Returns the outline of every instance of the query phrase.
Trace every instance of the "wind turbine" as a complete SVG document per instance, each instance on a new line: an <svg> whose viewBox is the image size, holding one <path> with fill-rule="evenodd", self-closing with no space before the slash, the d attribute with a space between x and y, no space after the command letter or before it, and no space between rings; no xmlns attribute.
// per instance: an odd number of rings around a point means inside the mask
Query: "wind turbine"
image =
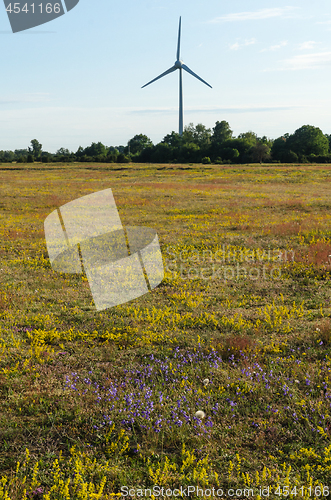
<svg viewBox="0 0 331 500"><path fill-rule="evenodd" d="M169 69L163 73L146 84L142 88L143 88L161 78L166 75L175 71L178 69L179 71L179 134L182 135L183 133L183 99L182 76L182 69L183 69L190 74L211 88L211 85L210 85L196 74L189 68L183 62L180 58L180 52L181 30L181 16L179 19L178 41L177 48L177 58L173 66Z"/></svg>

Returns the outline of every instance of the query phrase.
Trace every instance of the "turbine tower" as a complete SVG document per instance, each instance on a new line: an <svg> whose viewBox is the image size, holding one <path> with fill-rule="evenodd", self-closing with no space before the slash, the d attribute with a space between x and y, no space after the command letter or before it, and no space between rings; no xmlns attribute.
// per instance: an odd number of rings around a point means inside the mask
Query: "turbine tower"
<svg viewBox="0 0 331 500"><path fill-rule="evenodd" d="M179 134L182 135L183 133L183 97L182 74L183 69L190 74L211 88L211 85L210 85L196 74L189 68L183 62L180 58L180 52L181 30L181 16L179 19L178 41L177 46L177 58L173 66L169 69L163 73L146 84L141 88L143 88L161 78L166 75L175 71L178 69L179 71Z"/></svg>

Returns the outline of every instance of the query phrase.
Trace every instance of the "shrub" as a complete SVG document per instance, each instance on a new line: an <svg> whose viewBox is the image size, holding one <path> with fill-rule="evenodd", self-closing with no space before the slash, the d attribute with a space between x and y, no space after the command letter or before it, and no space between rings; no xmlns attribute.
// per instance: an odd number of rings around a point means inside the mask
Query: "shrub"
<svg viewBox="0 0 331 500"><path fill-rule="evenodd" d="M124 154L125 153L120 153L117 158L117 162L120 163L129 163L130 161L130 157Z"/></svg>

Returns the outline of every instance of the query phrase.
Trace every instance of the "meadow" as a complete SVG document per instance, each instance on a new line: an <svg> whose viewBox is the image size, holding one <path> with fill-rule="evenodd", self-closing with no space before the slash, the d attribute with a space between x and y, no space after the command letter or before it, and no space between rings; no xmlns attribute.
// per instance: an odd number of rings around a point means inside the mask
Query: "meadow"
<svg viewBox="0 0 331 500"><path fill-rule="evenodd" d="M298 498L309 499L329 496L331 485L331 172L331 165L267 165L39 164L0 164L0 500L42 499L47 500L153 498L176 496L187 498ZM73 199L111 187L123 226L146 226L157 230L166 272L162 283L150 293L128 303L96 312L86 276L54 272L49 262L44 233L44 220L52 211Z"/></svg>

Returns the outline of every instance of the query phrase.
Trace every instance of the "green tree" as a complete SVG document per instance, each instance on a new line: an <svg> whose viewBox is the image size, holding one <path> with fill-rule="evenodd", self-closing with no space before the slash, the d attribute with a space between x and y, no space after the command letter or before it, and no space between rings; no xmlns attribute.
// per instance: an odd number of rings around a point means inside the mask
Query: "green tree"
<svg viewBox="0 0 331 500"><path fill-rule="evenodd" d="M84 153L84 148L81 146L80 145L75 154L75 155L77 159L81 159L83 157Z"/></svg>
<svg viewBox="0 0 331 500"><path fill-rule="evenodd" d="M180 134L173 131L172 130L171 134L167 134L163 139L161 142L164 143L168 144L171 148L179 148L181 145L183 141L182 140L182 136L178 135Z"/></svg>
<svg viewBox="0 0 331 500"><path fill-rule="evenodd" d="M282 161L285 163L298 163L299 159L297 154L291 150L287 150L289 151L285 151Z"/></svg>
<svg viewBox="0 0 331 500"><path fill-rule="evenodd" d="M224 147L225 143L231 140L233 133L230 127L228 122L223 120L222 122L217 121L213 129L213 133L211 137L211 142L210 153L213 158L222 157L222 147Z"/></svg>
<svg viewBox="0 0 331 500"><path fill-rule="evenodd" d="M238 163L243 163L251 161L251 156L250 151L252 146L250 142L246 139L240 138L234 138L228 140L219 148L217 156L221 158L230 160L234 160ZM234 157L231 153L229 157L229 149L236 150L240 153L238 157L236 152Z"/></svg>
<svg viewBox="0 0 331 500"><path fill-rule="evenodd" d="M180 151L180 159L184 162L193 162L197 163L201 161L201 157L200 150L199 146L193 142L189 142L191 143L184 143Z"/></svg>
<svg viewBox="0 0 331 500"><path fill-rule="evenodd" d="M260 143L262 142L257 142L256 145L251 147L250 152L252 161L262 163L262 161L267 161L270 157L270 147L266 144Z"/></svg>
<svg viewBox="0 0 331 500"><path fill-rule="evenodd" d="M53 155L50 154L50 153L43 151L42 153L41 160L43 163L47 163L51 161Z"/></svg>
<svg viewBox="0 0 331 500"><path fill-rule="evenodd" d="M129 152L134 155L138 153L140 153L147 147L149 147L153 145L152 141L145 135L143 134L138 134L133 137L133 138L129 140L128 145L125 152L127 153Z"/></svg>
<svg viewBox="0 0 331 500"><path fill-rule="evenodd" d="M153 145L146 148L141 152L137 158L135 158L136 161L144 163L148 163L152 162L152 155L153 155L155 151L157 146L155 146Z"/></svg>
<svg viewBox="0 0 331 500"><path fill-rule="evenodd" d="M236 161L239 157L240 155L239 151L235 148L229 147L223 147L221 151L222 151L222 156L223 160L228 160L232 162Z"/></svg>
<svg viewBox="0 0 331 500"><path fill-rule="evenodd" d="M328 140L329 144L329 152L331 152L331 135L329 134L325 134L325 136Z"/></svg>
<svg viewBox="0 0 331 500"><path fill-rule="evenodd" d="M42 144L37 141L39 140L34 139L32 140L31 141L31 147L29 147L29 153L33 156L35 160L39 159L42 149Z"/></svg>
<svg viewBox="0 0 331 500"><path fill-rule="evenodd" d="M193 123L191 123L187 126L185 126L182 137L183 143L185 144L193 143L197 145L201 150L206 151L210 147L211 141L211 130L206 128L202 123L196 125L195 127Z"/></svg>
<svg viewBox="0 0 331 500"><path fill-rule="evenodd" d="M281 162L286 162L286 158L290 150L288 146L287 140L289 136L289 134L284 134L284 135L274 140L271 150L271 155L273 159L273 160L277 160Z"/></svg>
<svg viewBox="0 0 331 500"><path fill-rule="evenodd" d="M11 162L15 160L15 155L13 151L8 150L6 151L0 151L0 161L5 162Z"/></svg>
<svg viewBox="0 0 331 500"><path fill-rule="evenodd" d="M160 158L161 152L164 151L165 155L165 160L163 161L168 161L180 158L181 154L181 148L184 142L183 136L178 135L180 134L173 131L172 130L171 134L167 134L163 139L160 144L166 144L169 148L158 148L158 145L156 145L158 158Z"/></svg>
<svg viewBox="0 0 331 500"><path fill-rule="evenodd" d="M146 151L148 151L148 149L144 150L142 154L142 158L146 158L145 162L146 161L150 161L158 163L165 163L170 161L173 157L173 149L168 143L164 142L160 142L151 149L149 158L146 157Z"/></svg>
<svg viewBox="0 0 331 500"><path fill-rule="evenodd" d="M93 142L89 147L85 148L83 152L85 157L93 159L91 160L93 161L102 161L106 159L108 148L101 143L102 142L95 143Z"/></svg>
<svg viewBox="0 0 331 500"><path fill-rule="evenodd" d="M62 156L70 156L71 153L70 152L68 149L62 147L58 150L57 150L56 154Z"/></svg>
<svg viewBox="0 0 331 500"><path fill-rule="evenodd" d="M201 148L199 149L205 149L209 147L211 143L211 130L210 128L206 128L203 124L200 123L196 125L195 130L194 142Z"/></svg>
<svg viewBox="0 0 331 500"><path fill-rule="evenodd" d="M117 162L120 163L128 163L130 162L130 158L129 156L124 154L125 153L119 153L119 155L117 157Z"/></svg>
<svg viewBox="0 0 331 500"><path fill-rule="evenodd" d="M55 157L55 161L66 162L70 162L74 161L76 157L74 153L72 153L66 148L61 147L59 150L57 150Z"/></svg>
<svg viewBox="0 0 331 500"><path fill-rule="evenodd" d="M241 133L238 136L238 138L243 140L248 146L249 144L251 148L252 147L256 145L258 138L257 139L257 134L252 131L247 131L249 132Z"/></svg>
<svg viewBox="0 0 331 500"><path fill-rule="evenodd" d="M195 128L193 123L189 123L189 124L185 126L183 131L182 138L182 142L185 144L194 143Z"/></svg>
<svg viewBox="0 0 331 500"><path fill-rule="evenodd" d="M273 140L268 138L265 136L261 137L263 138L258 137L257 140L258 143L261 144L267 145L270 148L270 150L273 144Z"/></svg>
<svg viewBox="0 0 331 500"><path fill-rule="evenodd" d="M26 163L28 154L28 149L16 149L14 152L16 161L20 163Z"/></svg>
<svg viewBox="0 0 331 500"><path fill-rule="evenodd" d="M299 160L303 157L313 154L318 155L326 155L329 150L329 142L327 137L323 133L320 128L309 125L304 125L295 131L287 140L287 147L298 155Z"/></svg>
<svg viewBox="0 0 331 500"><path fill-rule="evenodd" d="M217 121L214 128L213 129L213 133L211 137L211 141L214 146L220 146L226 141L232 138L233 133L230 127L228 122L223 120L222 122Z"/></svg>
<svg viewBox="0 0 331 500"><path fill-rule="evenodd" d="M117 158L119 153L117 149L114 147L112 146L108 148L107 155L107 162L109 162L113 163L117 161Z"/></svg>

